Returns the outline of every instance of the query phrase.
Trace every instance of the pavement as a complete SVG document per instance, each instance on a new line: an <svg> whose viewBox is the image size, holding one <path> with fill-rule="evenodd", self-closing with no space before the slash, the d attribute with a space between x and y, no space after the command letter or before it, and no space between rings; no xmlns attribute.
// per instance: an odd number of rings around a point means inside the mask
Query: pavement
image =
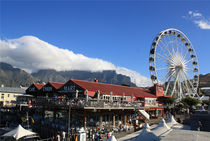
<svg viewBox="0 0 210 141"><path fill-rule="evenodd" d="M191 129L190 126L186 125L182 125L182 128L174 128L163 135L159 136L161 141L210 141L210 132L198 131L189 130ZM138 136L141 132L141 130L136 132L123 136L117 138L117 141L131 141ZM151 129L152 129L157 126L158 122L159 124L160 118L151 120ZM185 120L189 120L185 118L187 117L185 116L179 116L176 118L180 118L183 124L184 121L185 123Z"/></svg>
<svg viewBox="0 0 210 141"><path fill-rule="evenodd" d="M199 131L185 130L174 130L172 131L167 135L165 137L161 138L161 141L210 141L210 133L208 132Z"/></svg>

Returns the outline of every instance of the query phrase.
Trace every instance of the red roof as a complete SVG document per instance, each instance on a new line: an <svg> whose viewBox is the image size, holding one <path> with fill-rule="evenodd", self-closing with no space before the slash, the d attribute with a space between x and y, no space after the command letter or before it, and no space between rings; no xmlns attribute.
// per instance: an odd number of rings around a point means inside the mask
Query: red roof
<svg viewBox="0 0 210 141"><path fill-rule="evenodd" d="M72 79L70 80L72 81L84 89L85 89L89 91L100 91L101 94L110 94L111 91L113 94L114 95L122 95L124 92L125 96L131 96L132 93L135 97L152 97L156 98L156 96L149 91L151 90L146 89L131 87L122 86L110 84L99 83L97 82L92 82L80 80L76 80Z"/></svg>
<svg viewBox="0 0 210 141"><path fill-rule="evenodd" d="M33 83L35 87L39 90L46 84L34 83Z"/></svg>
<svg viewBox="0 0 210 141"><path fill-rule="evenodd" d="M54 87L55 89L59 89L60 88L65 84L63 83L55 82L49 81L48 83Z"/></svg>

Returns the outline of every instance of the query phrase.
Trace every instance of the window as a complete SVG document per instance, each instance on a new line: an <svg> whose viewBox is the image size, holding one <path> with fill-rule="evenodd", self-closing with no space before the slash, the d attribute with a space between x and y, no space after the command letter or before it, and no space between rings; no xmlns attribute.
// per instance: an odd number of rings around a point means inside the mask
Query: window
<svg viewBox="0 0 210 141"><path fill-rule="evenodd" d="M10 97L10 94L8 94L8 97Z"/></svg>

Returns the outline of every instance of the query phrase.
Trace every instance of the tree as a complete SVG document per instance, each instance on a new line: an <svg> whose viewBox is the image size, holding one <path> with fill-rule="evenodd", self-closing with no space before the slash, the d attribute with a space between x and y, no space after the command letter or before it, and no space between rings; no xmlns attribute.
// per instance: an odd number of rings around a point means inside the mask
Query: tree
<svg viewBox="0 0 210 141"><path fill-rule="evenodd" d="M190 97L185 97L187 98L183 98L181 101L181 103L182 103L187 107L193 108L192 107L192 106L196 106L199 102L200 104L200 101L194 98Z"/></svg>
<svg viewBox="0 0 210 141"><path fill-rule="evenodd" d="M208 100L204 100L201 102L207 105L209 105L210 103L210 101Z"/></svg>
<svg viewBox="0 0 210 141"><path fill-rule="evenodd" d="M163 99L163 103L166 105L170 105L174 103L175 101L176 100L172 97L168 97Z"/></svg>

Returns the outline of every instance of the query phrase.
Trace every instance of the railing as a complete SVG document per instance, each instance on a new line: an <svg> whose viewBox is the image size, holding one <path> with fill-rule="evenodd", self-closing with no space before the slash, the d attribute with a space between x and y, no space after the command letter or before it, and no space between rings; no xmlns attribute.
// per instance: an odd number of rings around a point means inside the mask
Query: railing
<svg viewBox="0 0 210 141"><path fill-rule="evenodd" d="M133 102L124 102L112 101L114 102L107 101L100 99L102 100L93 99L86 101L83 99L73 99L69 100L65 99L45 98L38 98L35 105L44 106L49 106L62 107L66 107L70 105L71 105L71 107L79 108L90 107L110 108L120 108L127 107L139 108L144 107L144 103L143 101Z"/></svg>

